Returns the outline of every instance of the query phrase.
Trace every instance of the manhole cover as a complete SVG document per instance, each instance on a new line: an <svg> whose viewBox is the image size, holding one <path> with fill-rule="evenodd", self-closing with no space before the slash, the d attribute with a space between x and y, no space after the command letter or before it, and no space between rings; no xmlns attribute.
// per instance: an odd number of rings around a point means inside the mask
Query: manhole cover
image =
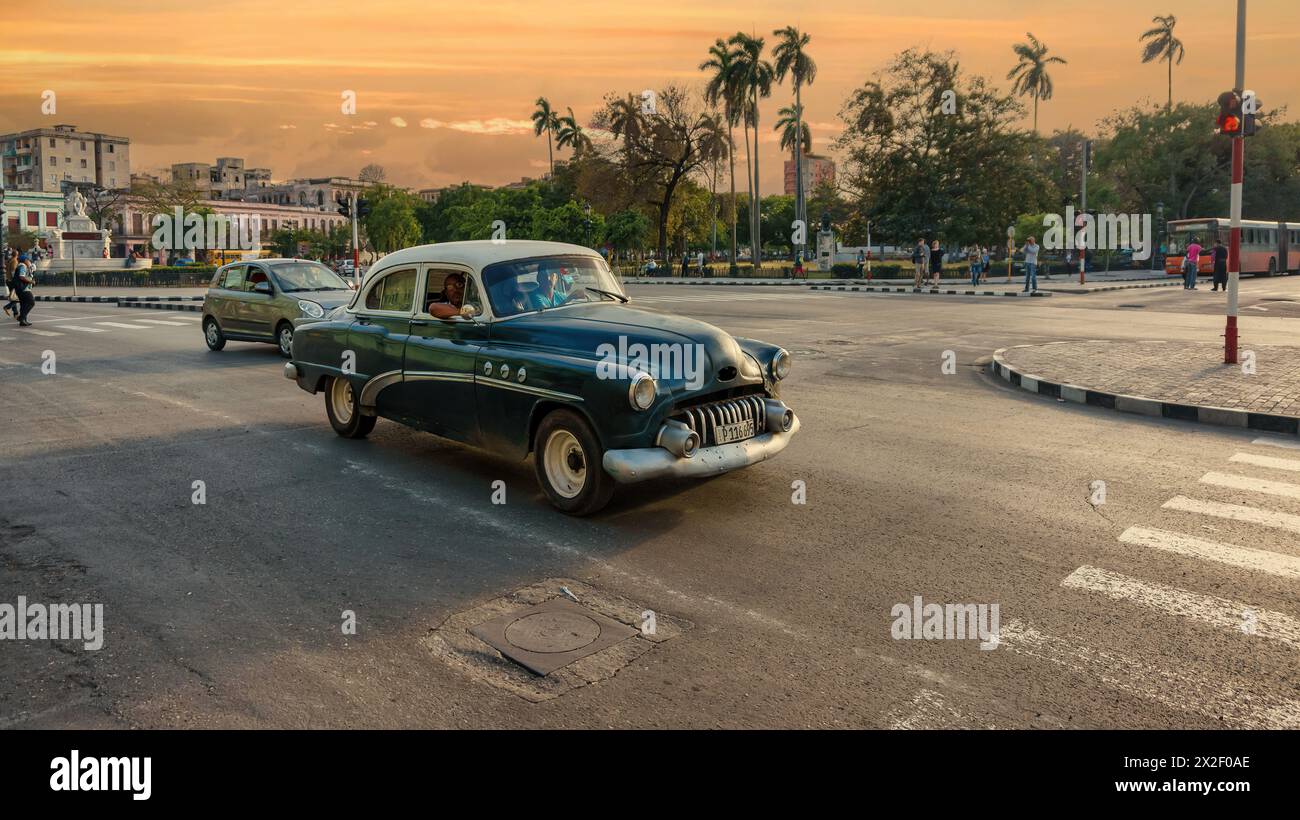
<svg viewBox="0 0 1300 820"><path fill-rule="evenodd" d="M526 609L483 622L469 629L471 634L493 647L503 655L539 675L546 675L573 662L598 652L637 634L636 629L564 599L556 598Z"/></svg>
<svg viewBox="0 0 1300 820"><path fill-rule="evenodd" d="M599 624L585 615L565 612L541 612L514 621L505 628L505 637L514 646L525 651L548 654L573 651L589 645L599 637L601 630Z"/></svg>

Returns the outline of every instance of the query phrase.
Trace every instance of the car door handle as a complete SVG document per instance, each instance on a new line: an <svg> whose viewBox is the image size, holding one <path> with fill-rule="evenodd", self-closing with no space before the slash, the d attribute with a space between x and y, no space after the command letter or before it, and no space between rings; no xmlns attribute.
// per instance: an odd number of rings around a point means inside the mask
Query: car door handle
<svg viewBox="0 0 1300 820"><path fill-rule="evenodd" d="M413 319L410 324L413 326L418 326L425 327L429 326L433 324L433 320Z"/></svg>

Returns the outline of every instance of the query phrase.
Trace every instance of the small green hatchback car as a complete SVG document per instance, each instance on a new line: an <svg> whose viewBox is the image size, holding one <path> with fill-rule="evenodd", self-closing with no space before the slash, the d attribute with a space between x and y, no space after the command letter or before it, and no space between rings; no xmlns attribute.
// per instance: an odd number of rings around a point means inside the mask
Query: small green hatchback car
<svg viewBox="0 0 1300 820"><path fill-rule="evenodd" d="M211 350L220 351L228 340L276 343L283 357L291 357L295 318L320 319L335 308L351 301L354 291L349 283L324 265L314 261L298 259L260 259L255 261L240 261L223 266L215 272L204 301L202 326L205 340Z"/></svg>

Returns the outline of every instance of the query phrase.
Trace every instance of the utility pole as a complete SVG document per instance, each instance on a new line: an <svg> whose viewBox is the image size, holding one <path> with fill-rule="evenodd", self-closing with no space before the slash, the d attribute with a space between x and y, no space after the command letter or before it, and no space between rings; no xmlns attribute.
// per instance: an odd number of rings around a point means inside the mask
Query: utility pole
<svg viewBox="0 0 1300 820"><path fill-rule="evenodd" d="M1229 364L1238 364L1238 299L1239 287L1242 204L1244 176L1244 148L1245 128L1241 127L1233 137L1232 148L1231 225L1228 266L1227 318L1224 336L1225 342L1224 363ZM1234 92L1240 99L1245 87L1245 62L1246 0L1237 0L1237 25L1236 58Z"/></svg>
<svg viewBox="0 0 1300 820"><path fill-rule="evenodd" d="M869 219L867 222L867 241L866 264L866 277L867 281L871 281L872 277L871 268L872 244L871 232L872 224Z"/></svg>
<svg viewBox="0 0 1300 820"><path fill-rule="evenodd" d="M1079 255L1079 281L1081 285L1085 284L1086 272L1086 221L1088 213L1087 204L1087 186L1091 155L1091 140L1085 140L1082 155L1081 182L1081 208L1084 221L1079 236L1079 240L1076 244Z"/></svg>

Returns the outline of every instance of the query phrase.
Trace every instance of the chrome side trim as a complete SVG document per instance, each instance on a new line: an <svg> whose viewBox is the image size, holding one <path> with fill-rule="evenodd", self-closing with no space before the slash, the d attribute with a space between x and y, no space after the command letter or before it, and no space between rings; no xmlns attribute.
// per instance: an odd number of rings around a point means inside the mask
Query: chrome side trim
<svg viewBox="0 0 1300 820"><path fill-rule="evenodd" d="M422 381L474 382L474 374L470 372L440 371L404 371L404 381L411 382Z"/></svg>
<svg viewBox="0 0 1300 820"><path fill-rule="evenodd" d="M620 484L630 484L663 477L699 477L727 472L766 460L781 452L801 427L798 417L794 415L790 431L784 433L770 432L738 442L698 449L692 458L678 457L663 447L611 450L606 451L602 459L603 469Z"/></svg>
<svg viewBox="0 0 1300 820"><path fill-rule="evenodd" d="M366 382L361 391L358 403L364 409L373 411L376 405L376 400L379 394L386 388L402 381L403 375L402 370L395 370L376 375Z"/></svg>
<svg viewBox="0 0 1300 820"><path fill-rule="evenodd" d="M579 402L584 401L581 396L566 393L500 379L475 375L474 379L475 383L550 398L560 399L568 401Z"/></svg>

